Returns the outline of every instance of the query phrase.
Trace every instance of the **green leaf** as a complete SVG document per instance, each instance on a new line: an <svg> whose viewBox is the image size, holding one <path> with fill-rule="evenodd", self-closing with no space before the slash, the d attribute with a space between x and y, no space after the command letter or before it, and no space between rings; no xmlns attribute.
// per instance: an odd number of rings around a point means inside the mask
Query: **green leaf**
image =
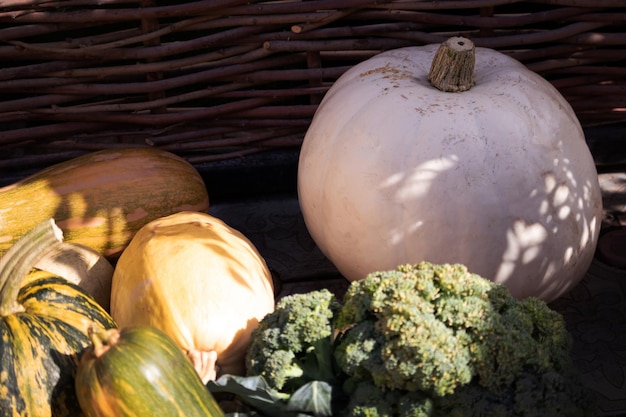
<svg viewBox="0 0 626 417"><path fill-rule="evenodd" d="M229 393L235 395L245 404L251 407L264 415L274 417L294 417L298 414L287 409L286 400L290 397L286 394L284 394L270 388L261 376L252 376L246 377L234 375L224 375L215 381L209 381L206 386L211 393Z"/></svg>
<svg viewBox="0 0 626 417"><path fill-rule="evenodd" d="M253 410L251 411L245 411L247 412L241 411L237 411L226 413L225 414L226 417L268 417Z"/></svg>
<svg viewBox="0 0 626 417"><path fill-rule="evenodd" d="M328 417L332 416L332 386L328 383L324 381L312 381L305 384L293 393L287 402L287 410L295 412L309 414L318 417Z"/></svg>

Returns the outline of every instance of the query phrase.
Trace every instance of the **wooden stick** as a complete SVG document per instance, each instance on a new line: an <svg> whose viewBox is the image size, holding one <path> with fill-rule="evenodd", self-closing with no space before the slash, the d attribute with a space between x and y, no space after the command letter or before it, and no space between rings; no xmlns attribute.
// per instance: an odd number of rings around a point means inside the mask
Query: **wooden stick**
<svg viewBox="0 0 626 417"><path fill-rule="evenodd" d="M103 67L89 67L75 68L59 71L53 71L47 72L46 76L53 77L73 78L77 79L84 78L104 78L113 76L134 75L157 71L179 71L193 66L198 67L201 63L203 67L213 67L248 62L270 56L272 54L267 51L254 45L239 45L235 46L223 48L218 50L183 58L145 63L139 62L135 64L107 66Z"/></svg>
<svg viewBox="0 0 626 417"><path fill-rule="evenodd" d="M215 155L191 156L186 158L190 163L195 164L211 162L236 158L240 158L247 155L269 150L273 148L299 147L302 143L301 137L284 138L278 138L266 141L263 142L261 146L255 147L248 147L235 151L222 153Z"/></svg>
<svg viewBox="0 0 626 417"><path fill-rule="evenodd" d="M99 43L95 45L83 47L81 51L87 51L114 48L118 48L129 45L140 43L144 43L181 30L185 27L193 25L214 18L211 16L201 16L188 19L169 24L163 28L151 27L146 33L142 33L136 36L127 36L113 42L103 43Z"/></svg>
<svg viewBox="0 0 626 417"><path fill-rule="evenodd" d="M216 137L222 135L241 131L237 127L231 126L211 126L204 128L200 127L189 131L177 132L165 135L159 135L155 134L150 137L145 139L146 143L151 146L161 146L177 142L182 143L202 137L206 138L209 137Z"/></svg>
<svg viewBox="0 0 626 417"><path fill-rule="evenodd" d="M389 32L423 30L427 29L427 26L412 22L387 22L349 26L338 26L324 27L304 33L296 34L289 31L280 31L264 33L248 37L249 41L261 44L264 42L283 41L327 40L335 38L352 38L387 37Z"/></svg>
<svg viewBox="0 0 626 417"><path fill-rule="evenodd" d="M501 35L489 38L473 37L471 33L460 33L458 34L472 39L477 47L485 47L495 49L499 49L560 41L584 32L597 29L608 24L601 22L578 22L554 29L540 32L530 31L508 35ZM420 41L426 39L433 39L434 35L416 32L408 32L393 34L396 38L416 41ZM435 38L441 38L441 35Z"/></svg>
<svg viewBox="0 0 626 417"><path fill-rule="evenodd" d="M546 74L552 74L559 73L564 74L569 68L574 69L583 66L591 66L591 64L616 62L626 58L626 51L620 50L606 50L591 49L587 50L583 50L573 54L569 58L555 59L550 59L539 62L527 64L528 68L536 72ZM559 72L555 70L564 70ZM601 69L598 73L602 73Z"/></svg>
<svg viewBox="0 0 626 417"><path fill-rule="evenodd" d="M273 129L263 131L249 132L232 137L224 137L207 139L208 135L201 138L193 138L199 140L176 141L166 145L159 146L161 149L183 151L196 150L205 150L216 149L226 147L244 146L256 142L265 141L284 136L291 136L301 131L290 129L277 130Z"/></svg>
<svg viewBox="0 0 626 417"><path fill-rule="evenodd" d="M372 6L374 7L390 9L429 10L446 10L474 8L480 8L505 5L516 1L498 0L450 0L443 2L418 1L400 2L387 4L379 6ZM574 6L593 8L606 7L623 7L621 0L600 0L596 1L592 0L541 0L536 3L542 3L547 5Z"/></svg>
<svg viewBox="0 0 626 417"><path fill-rule="evenodd" d="M307 32L313 30L331 23L343 18L353 13L360 8L354 7L337 11L323 17L309 21L310 22L298 24L291 27L291 31L298 34Z"/></svg>
<svg viewBox="0 0 626 417"><path fill-rule="evenodd" d="M18 7L21 9L34 9L35 7L44 8L55 8L70 7L93 6L93 2L90 0L64 0L56 1L52 0L48 1L44 0L7 0L3 2L3 6L7 8ZM131 3L131 4L135 4L136 0L98 0L98 5L108 5L108 6L117 4L124 5Z"/></svg>
<svg viewBox="0 0 626 417"><path fill-rule="evenodd" d="M222 118L210 122L211 126L232 126L241 129L265 127L273 127L277 126L286 127L302 127L307 128L310 124L312 115L305 116L302 118L283 118L279 115L275 114L270 118L245 118L246 114L243 112L243 117L241 113L236 114L226 115Z"/></svg>
<svg viewBox="0 0 626 417"><path fill-rule="evenodd" d="M111 43L129 38L133 38L142 34L141 28L127 28L116 30L107 30L108 26L104 25L94 25L91 29L100 28L100 32L86 36L73 36L62 41L50 41L34 43L32 49L38 46L45 45L42 50L49 50L82 49L96 45ZM19 37L6 37L8 35L1 32L5 30L10 31L10 28L0 30L0 36L3 36L6 43L14 43L16 46L21 47L31 45L28 43L20 43L15 39L24 38L32 38L36 35L30 34L25 34ZM80 33L84 30L90 27L85 25L69 25L64 31L72 33ZM60 25L24 25L23 28L37 28L43 26L62 26ZM16 48L14 46L3 46L0 51L10 51ZM39 34L36 39L45 39L44 34Z"/></svg>
<svg viewBox="0 0 626 417"><path fill-rule="evenodd" d="M22 171L26 168L37 166L45 167L56 163L68 160L86 153L87 151L73 150L63 152L21 156L15 157L8 159L0 159L0 169L17 169Z"/></svg>
<svg viewBox="0 0 626 417"><path fill-rule="evenodd" d="M229 15L254 14L283 14L312 12L320 10L333 10L357 7L355 8L369 7L384 3L388 3L391 0L308 0L306 1L290 1L261 3L232 7L225 10Z"/></svg>
<svg viewBox="0 0 626 417"><path fill-rule="evenodd" d="M271 102L272 98L254 98L250 99L235 101L204 108L197 108L161 114L134 113L130 114L106 113L91 113L89 119L94 122L98 122L106 124L114 123L127 124L141 126L162 126L216 117L221 115L255 107ZM54 120L73 122L84 119L84 114L67 113L63 113L54 116Z"/></svg>
<svg viewBox="0 0 626 417"><path fill-rule="evenodd" d="M35 56L39 59L53 59L98 61L105 60L124 60L157 59L180 54L187 53L206 48L227 43L233 39L237 39L263 31L266 28L249 26L229 29L216 33L198 37L186 41L174 42L151 47L140 46L129 48L113 48L109 47L105 49L65 48L58 48L32 44L21 41L8 41L14 48L0 48L0 59L23 59L29 56Z"/></svg>
<svg viewBox="0 0 626 417"><path fill-rule="evenodd" d="M55 106L51 108L30 109L32 113L53 115L66 114L76 114L114 112L138 112L199 99L213 96L217 96L221 93L233 90L246 87L239 84L228 84L219 86L207 88L190 92L167 97L162 97L139 102L129 103L99 104L86 105L62 107L63 106ZM60 96L63 97L69 97L75 100L76 96ZM2 104L0 102L0 111Z"/></svg>
<svg viewBox="0 0 626 417"><path fill-rule="evenodd" d="M623 7L624 5L623 0L596 0L598 1L590 0L544 0L544 3L551 5L568 6L573 6L573 5L592 8L609 7Z"/></svg>
<svg viewBox="0 0 626 417"><path fill-rule="evenodd" d="M29 97L10 100L0 101L0 114L5 113L11 113L20 111L31 110L43 107L48 108L76 100L76 97L72 95L51 94L49 95L29 96Z"/></svg>
<svg viewBox="0 0 626 417"><path fill-rule="evenodd" d="M33 140L33 138L41 140L51 137L58 137L64 135L73 134L93 130L103 130L111 126L107 123L89 122L72 122L68 123L60 123L15 129L7 131L0 131L0 145L16 144L21 142Z"/></svg>
<svg viewBox="0 0 626 417"><path fill-rule="evenodd" d="M215 97L224 98L237 98L260 97L268 97L283 98L297 96L307 96L313 94L323 94L327 92L331 85L329 84L325 86L311 87L296 87L281 89L246 89L232 90L224 93L216 94Z"/></svg>
<svg viewBox="0 0 626 417"><path fill-rule="evenodd" d="M239 117L244 116L254 118L271 118L282 117L291 118L310 117L314 114L317 107L316 105L308 105L304 104L302 105L288 105L282 106L278 105L266 106L261 106L245 110L238 113Z"/></svg>
<svg viewBox="0 0 626 417"><path fill-rule="evenodd" d="M583 85L568 87L561 87L561 93L565 95L582 97L597 96L605 96L614 95L617 97L626 97L626 85L614 85L610 84L600 85ZM622 106L626 107L626 101L625 99Z"/></svg>
<svg viewBox="0 0 626 417"><path fill-rule="evenodd" d="M44 62L35 64L12 67L0 68L0 80L13 80L17 78L25 78L25 79L47 73L51 71L56 71L79 67L85 64L80 62L60 61L53 61L51 62Z"/></svg>
<svg viewBox="0 0 626 417"><path fill-rule="evenodd" d="M36 24L12 25L0 29L0 41L4 41L28 37L38 36L55 33L63 32L69 30L74 30L78 31L91 26L88 22L81 25L76 24L54 23L47 24Z"/></svg>
<svg viewBox="0 0 626 417"><path fill-rule="evenodd" d="M0 22L11 21L21 23L45 22L49 23L68 22L73 23L96 22L111 22L136 21L146 18L165 18L169 17L201 15L212 12L220 13L226 8L249 3L249 0L201 0L191 2L162 6L142 8L119 8L111 9L101 8L95 9L63 10L59 12L37 11L30 11L24 14L21 10L0 12ZM23 0L3 0L3 6L5 10L13 7L23 5Z"/></svg>
<svg viewBox="0 0 626 417"><path fill-rule="evenodd" d="M253 25L260 26L290 25L302 22L315 21L332 15L337 12L333 10L319 10L315 11L300 13L274 14L263 15L257 14L240 14L242 15L230 14L225 16L221 16L209 21L197 24L192 27L193 30L202 30L224 28L240 26L249 26Z"/></svg>
<svg viewBox="0 0 626 417"><path fill-rule="evenodd" d="M256 83L262 82L281 81L297 81L315 79L335 79L352 66L340 66L342 67L318 68L313 68L286 70L265 70L236 75L224 78L226 80L244 82L244 81Z"/></svg>
<svg viewBox="0 0 626 417"><path fill-rule="evenodd" d="M622 46L626 44L626 33L597 33L588 32L584 33L580 33L568 38L564 39L565 42L573 43L579 45L615 46ZM621 20L626 21L626 13Z"/></svg>
<svg viewBox="0 0 626 417"><path fill-rule="evenodd" d="M295 55L283 55L253 62L213 68L180 76L149 82L99 83L78 83L46 89L45 93L58 94L71 94L91 96L96 95L112 95L117 94L121 95L140 94L174 89L196 84L205 83L211 80L230 80L242 74L254 73L268 68L289 66L303 61L306 57ZM241 82L249 82L247 79Z"/></svg>
<svg viewBox="0 0 626 417"><path fill-rule="evenodd" d="M615 78L626 77L626 67L620 66L616 66L602 65L598 66L588 65L581 65L574 67L568 67L570 68L556 70L551 73L556 74L601 74L605 76L609 76Z"/></svg>
<svg viewBox="0 0 626 417"><path fill-rule="evenodd" d="M384 50L413 45L408 41L393 39L369 39L359 39L307 41L300 41L296 40L290 41L267 41L263 43L263 47L269 50L279 52L312 51L337 50L353 50L357 49L374 50Z"/></svg>
<svg viewBox="0 0 626 417"><path fill-rule="evenodd" d="M569 20L576 21L600 21L619 25L624 22L626 13L617 9L618 10L603 12L592 13L587 13L578 17L574 17Z"/></svg>
<svg viewBox="0 0 626 417"><path fill-rule="evenodd" d="M553 80L551 83L559 90L562 91L570 87L574 87L584 85L592 85L599 84L605 82L611 82L611 74L595 75L591 75L571 76L566 78Z"/></svg>
<svg viewBox="0 0 626 417"><path fill-rule="evenodd" d="M586 47L573 44L558 44L540 48L533 48L505 51L510 56L522 62L544 60L549 59L555 56L566 56L589 47Z"/></svg>
<svg viewBox="0 0 626 417"><path fill-rule="evenodd" d="M588 12L590 8L578 7L565 7L538 12L514 14L497 16L463 15L456 15L453 10L447 13L431 13L413 10L410 5L422 3L424 2L409 2L395 5L403 10L395 9L393 3L389 5L389 10L380 10L372 9L362 10L354 14L354 19L389 21L398 21L419 23L433 27L457 26L471 28L483 28L502 29L506 28L528 26L539 23L564 20L583 15Z"/></svg>

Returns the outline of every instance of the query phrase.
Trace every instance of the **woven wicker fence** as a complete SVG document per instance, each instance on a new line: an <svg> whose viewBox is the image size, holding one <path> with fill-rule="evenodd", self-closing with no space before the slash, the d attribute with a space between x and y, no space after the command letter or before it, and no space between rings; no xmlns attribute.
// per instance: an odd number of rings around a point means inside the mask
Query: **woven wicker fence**
<svg viewBox="0 0 626 417"><path fill-rule="evenodd" d="M216 0L167 2L155 0L0 0L0 170L44 166L93 150L119 146L153 146L176 152L195 164L232 158L264 150L299 147L319 101L334 81L349 67L385 49L440 42L453 35L469 36L477 46L495 48L513 56L551 81L567 97L585 126L626 120L626 4L625 0L442 0L438 1L310 0L255 1L243 0Z"/></svg>

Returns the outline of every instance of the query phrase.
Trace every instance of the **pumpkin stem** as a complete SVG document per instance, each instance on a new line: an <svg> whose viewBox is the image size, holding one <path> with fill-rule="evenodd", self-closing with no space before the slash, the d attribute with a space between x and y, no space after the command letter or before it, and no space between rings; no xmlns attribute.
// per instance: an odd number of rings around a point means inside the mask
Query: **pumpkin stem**
<svg viewBox="0 0 626 417"><path fill-rule="evenodd" d="M54 220L50 219L37 225L28 231L7 250L0 260L0 318L24 310L17 300L18 295L25 277L32 269L39 259L62 243L63 234L60 228L55 224Z"/></svg>
<svg viewBox="0 0 626 417"><path fill-rule="evenodd" d="M428 77L428 79L433 86L438 89L445 92L462 92L470 89L474 84L475 48L472 41L463 37L451 37L440 45L433 59Z"/></svg>
<svg viewBox="0 0 626 417"><path fill-rule="evenodd" d="M88 336L93 346L93 353L96 358L98 358L105 354L108 350L118 342L120 338L120 333L117 328L105 329L96 325L91 325L88 329Z"/></svg>

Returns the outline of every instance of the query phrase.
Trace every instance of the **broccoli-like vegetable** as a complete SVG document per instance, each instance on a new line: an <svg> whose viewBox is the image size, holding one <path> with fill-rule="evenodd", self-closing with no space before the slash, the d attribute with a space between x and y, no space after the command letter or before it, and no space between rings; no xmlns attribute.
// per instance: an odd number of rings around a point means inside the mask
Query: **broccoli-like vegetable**
<svg viewBox="0 0 626 417"><path fill-rule="evenodd" d="M291 393L308 381L320 381L333 382L338 371L333 354L333 317L341 306L332 292L325 289L304 294L295 294L286 296L279 300L273 312L266 315L253 332L245 360L248 375L256 375L264 377L269 386L278 391Z"/></svg>
<svg viewBox="0 0 626 417"><path fill-rule="evenodd" d="M373 273L361 280L351 283L341 303L326 289L285 297L278 302L274 312L267 315L253 333L246 359L248 375L261 375L272 389L291 394L308 382L318 380L326 382L333 387L333 416L379 417L586 417L593 414L594 399L580 382L570 357L571 339L562 316L536 298L514 299L505 287L471 273L463 265L438 265L424 263L400 266L396 270Z"/></svg>
<svg viewBox="0 0 626 417"><path fill-rule="evenodd" d="M415 410L429 409L431 411L402 412L398 402L395 416L432 416L485 417L508 416L589 416L593 401L578 379L570 359L571 339L562 316L536 298L514 299L505 287L471 273L462 265L435 265L424 262L414 266L406 265L395 270L371 274L362 280L351 283L334 324L340 329L344 329L335 350L338 363L350 380L350 386L373 384L388 396L389 392L418 393ZM366 412L352 397L352 405L345 411L349 415L376 415ZM424 408L423 395L433 401ZM366 405L369 400L363 396Z"/></svg>
<svg viewBox="0 0 626 417"><path fill-rule="evenodd" d="M339 414L360 417L434 417L434 405L432 399L423 393L418 391L388 390L382 390L371 381L362 381L346 389L349 394L348 403Z"/></svg>

